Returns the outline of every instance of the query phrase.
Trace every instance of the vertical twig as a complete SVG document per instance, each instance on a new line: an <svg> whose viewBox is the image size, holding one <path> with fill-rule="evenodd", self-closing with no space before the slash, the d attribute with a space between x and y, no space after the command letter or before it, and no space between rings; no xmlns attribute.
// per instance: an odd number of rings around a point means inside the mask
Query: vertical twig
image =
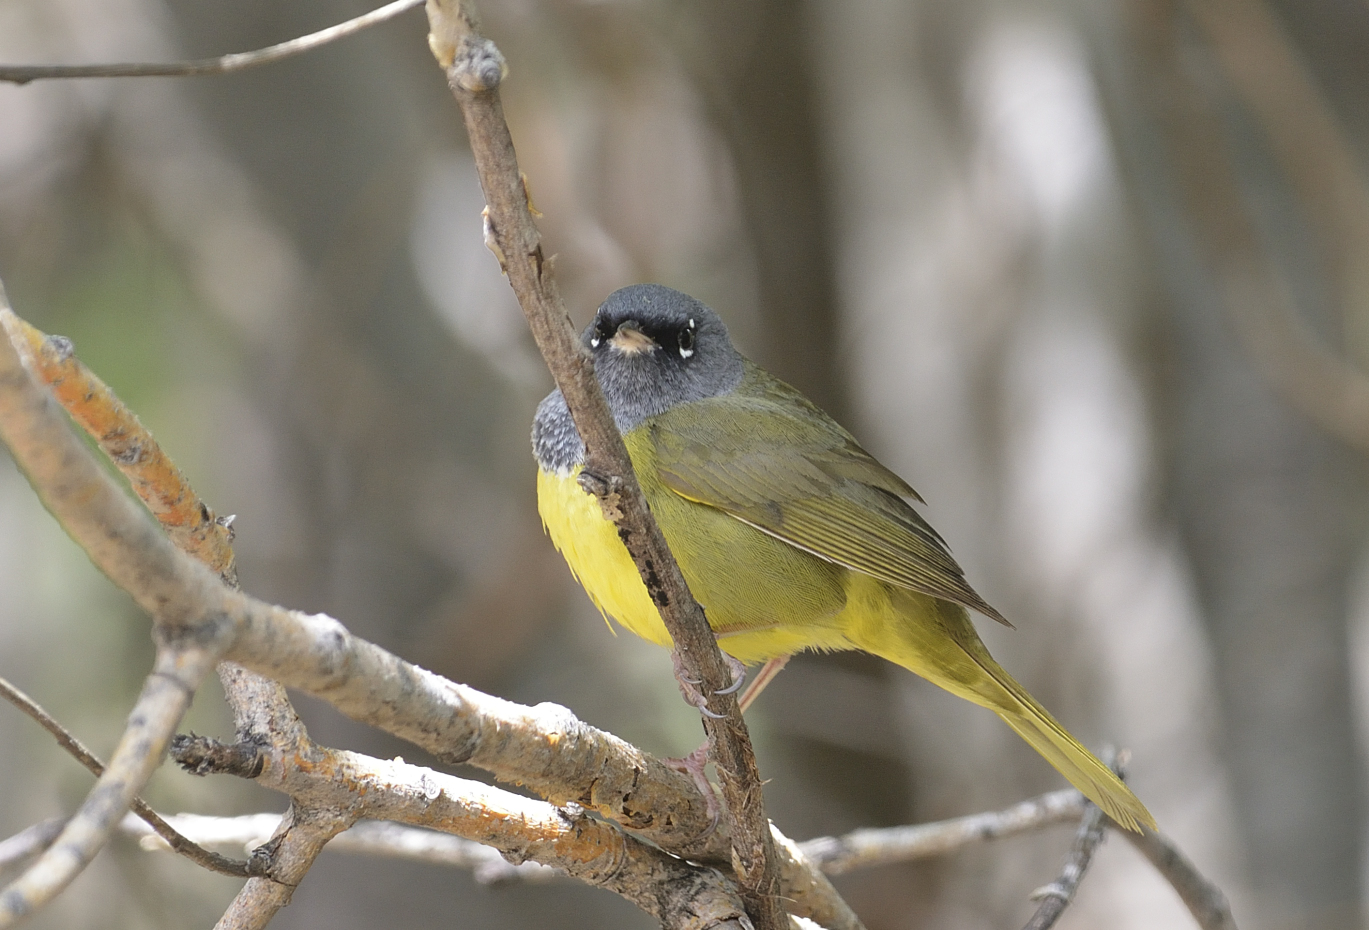
<svg viewBox="0 0 1369 930"><path fill-rule="evenodd" d="M729 686L732 679L700 608L694 599L644 501L623 442L593 374L591 357L579 343L555 283L550 261L544 256L497 89L506 72L505 60L493 43L478 34L478 20L472 4L455 0L429 0L430 44L462 112L487 205L487 230L546 362L562 392L586 448L586 471L602 479L605 496L612 498L619 532L672 636L685 673L698 680L722 719L705 718L731 822L734 862L751 917L762 930L778 930L786 919L778 897L779 879L753 751L734 694L715 694Z"/></svg>
<svg viewBox="0 0 1369 930"><path fill-rule="evenodd" d="M1031 897L1043 901L1023 930L1050 930L1071 902L1091 862L1093 855L1106 834L1107 817L1100 809L1089 801L1086 807L1065 865L1059 877L1053 882L1035 891Z"/></svg>

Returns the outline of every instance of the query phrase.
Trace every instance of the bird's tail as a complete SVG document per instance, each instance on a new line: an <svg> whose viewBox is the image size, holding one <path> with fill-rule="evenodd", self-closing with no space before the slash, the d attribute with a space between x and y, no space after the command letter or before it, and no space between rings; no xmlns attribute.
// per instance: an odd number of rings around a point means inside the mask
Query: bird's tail
<svg viewBox="0 0 1369 930"><path fill-rule="evenodd" d="M984 670L1014 699L1016 707L1002 708L988 705L1020 736L1058 770L1070 783L1120 825L1132 831L1141 832L1141 826L1156 829L1154 818L1142 803L1113 771L1084 747L998 665L989 657L990 667Z"/></svg>
<svg viewBox="0 0 1369 930"><path fill-rule="evenodd" d="M896 591L891 605L894 616L846 630L854 645L899 664L952 693L992 710L1079 790L1121 826L1139 833L1142 827L1156 828L1153 816L1114 772L1085 748L987 653L963 607L907 591Z"/></svg>

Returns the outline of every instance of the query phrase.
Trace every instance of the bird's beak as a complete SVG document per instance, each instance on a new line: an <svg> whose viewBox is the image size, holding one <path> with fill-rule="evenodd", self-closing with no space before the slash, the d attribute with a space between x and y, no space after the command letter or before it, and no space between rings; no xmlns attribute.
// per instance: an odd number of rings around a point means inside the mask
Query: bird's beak
<svg viewBox="0 0 1369 930"><path fill-rule="evenodd" d="M623 354L634 355L646 353L657 349L658 345L652 338L641 331L640 324L633 320L627 320L622 323L609 341L611 346Z"/></svg>

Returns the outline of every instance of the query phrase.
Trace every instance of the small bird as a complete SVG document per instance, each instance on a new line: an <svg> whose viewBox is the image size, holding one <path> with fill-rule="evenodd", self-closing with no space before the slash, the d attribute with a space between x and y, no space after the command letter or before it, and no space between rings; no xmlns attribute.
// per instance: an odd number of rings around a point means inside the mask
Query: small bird
<svg viewBox="0 0 1369 930"><path fill-rule="evenodd" d="M1132 831L1155 826L1153 817L1125 784L1074 738L991 657L970 621L967 608L1007 625L1007 620L969 586L943 539L907 501L922 501L913 488L867 453L849 433L800 393L739 354L715 311L686 294L658 285L633 285L610 294L582 336L648 503L723 651L743 663L766 663L761 682L791 654L804 650L864 650L896 663L946 690L994 712L1113 820ZM546 530L599 610L639 636L669 648L671 640L615 527L578 482L585 449L559 390L539 404L533 429L539 509Z"/></svg>

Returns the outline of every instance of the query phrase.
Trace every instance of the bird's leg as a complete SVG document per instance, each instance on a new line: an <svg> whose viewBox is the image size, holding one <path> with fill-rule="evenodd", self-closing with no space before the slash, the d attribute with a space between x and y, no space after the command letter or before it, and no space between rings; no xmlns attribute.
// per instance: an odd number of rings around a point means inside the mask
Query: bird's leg
<svg viewBox="0 0 1369 930"><path fill-rule="evenodd" d="M704 797L711 824L710 830L716 827L720 817L721 805L717 792L707 778L706 771L712 746L711 736L694 751L683 757L664 759L665 764L690 776ZM708 709L707 698L697 687L702 682L688 677L678 652L672 649L671 654L674 671L680 690L686 701L710 718L719 719L725 716ZM731 694L740 690L746 681L746 669L744 664L724 651L722 655L732 675L733 681L728 687L714 692L714 694Z"/></svg>
<svg viewBox="0 0 1369 930"><path fill-rule="evenodd" d="M686 756L667 758L663 760L668 767L687 774L691 777L705 800L707 813L710 819L709 833L716 827L720 818L721 804L717 791L706 776L706 769L713 743L710 736L702 745Z"/></svg>
<svg viewBox="0 0 1369 930"><path fill-rule="evenodd" d="M719 821L721 806L717 792L707 778L706 770L712 745L711 737L694 751L683 757L674 757L663 760L670 768L688 774L695 783L706 802L706 810L710 819L710 833ZM718 719L724 716L711 711L707 706L707 697L696 687L703 682L687 675L678 651L670 650L676 680L685 701L709 717ZM743 667L741 678L745 680ZM733 689L737 686L734 680Z"/></svg>
<svg viewBox="0 0 1369 930"><path fill-rule="evenodd" d="M778 674L790 660L791 655L785 655L767 660L755 677L750 683L739 699L740 710L744 713L759 696L764 689Z"/></svg>
<svg viewBox="0 0 1369 930"><path fill-rule="evenodd" d="M686 756L664 759L665 764L690 776L704 797L712 826L716 827L719 820L721 805L717 792L707 777L706 770L713 741L709 736L702 745ZM788 654L767 661L739 698L740 711L745 712L770 682L784 667L791 658ZM677 681L686 701L706 715L717 719L723 717L706 708L707 700L696 687L700 682L689 678L685 673L678 653L672 650L672 660ZM740 661L724 652L723 656L733 674L733 683L727 688L713 693L718 694L736 693L746 681L746 668Z"/></svg>

